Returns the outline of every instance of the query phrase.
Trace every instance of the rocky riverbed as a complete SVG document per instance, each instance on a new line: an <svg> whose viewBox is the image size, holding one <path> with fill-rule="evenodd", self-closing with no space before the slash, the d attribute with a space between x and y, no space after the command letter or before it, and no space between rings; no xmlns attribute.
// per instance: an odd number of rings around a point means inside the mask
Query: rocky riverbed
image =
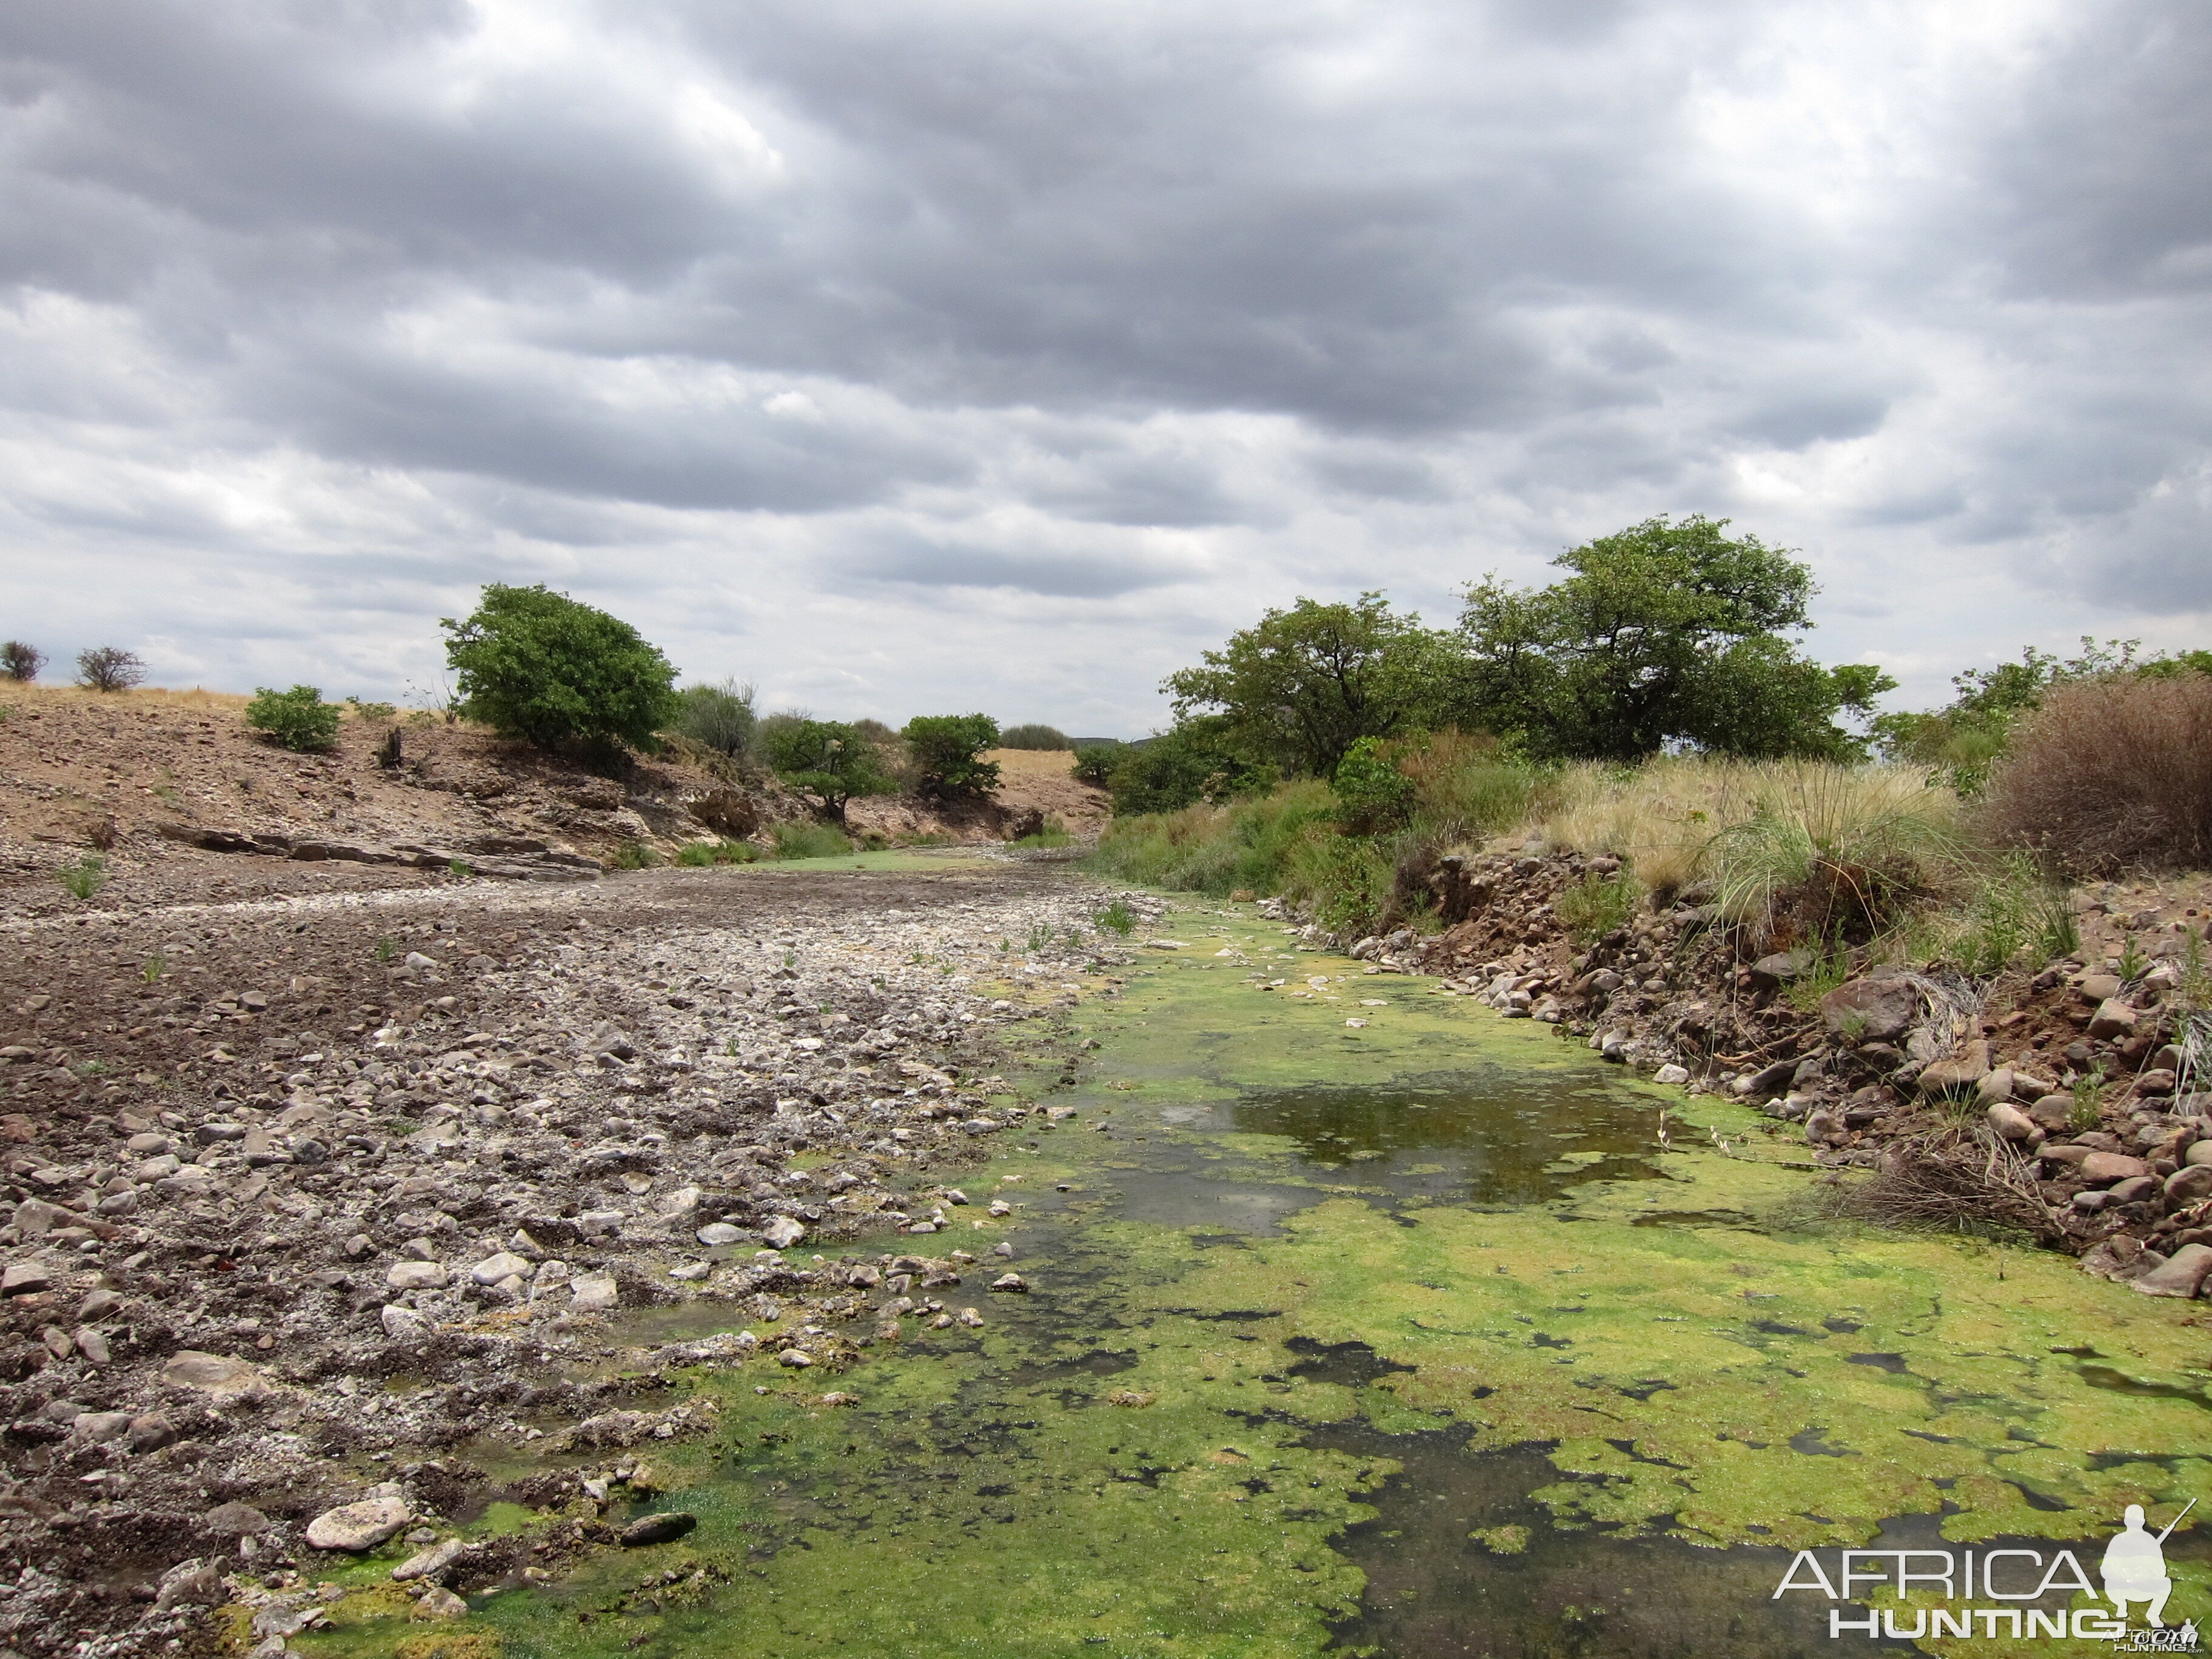
<svg viewBox="0 0 2212 1659"><path fill-rule="evenodd" d="M607 1351L607 1321L644 1306L698 1300L729 1306L720 1357L827 1376L907 1327L988 1320L990 1288L1023 1288L1009 1245L981 1259L932 1241L964 1203L959 1173L999 1139L1040 1133L1053 1116L1034 1091L1073 1071L1077 1038L1060 1017L1086 989L1109 994L1127 945L1094 918L1113 895L1057 870L915 858L873 874L663 870L556 888L453 879L404 889L7 921L0 1356L6 1486L0 1493L0 1639L24 1655L149 1653L207 1643L216 1606L253 1608L252 1641L272 1654L315 1613L301 1571L319 1553L409 1534L435 1555L445 1521L501 1496L580 1506L562 1540L541 1534L525 1553L456 1546L405 1577L434 1616L459 1587L549 1571L562 1553L615 1546L595 1506L649 1474L635 1449L708 1427L710 1412L647 1401L657 1356L601 1382L569 1363ZM515 1477L533 1451L604 1453L604 1469ZM811 1245L880 1236L877 1257L820 1267ZM1142 895L1121 895L1124 923L1157 912Z"/></svg>

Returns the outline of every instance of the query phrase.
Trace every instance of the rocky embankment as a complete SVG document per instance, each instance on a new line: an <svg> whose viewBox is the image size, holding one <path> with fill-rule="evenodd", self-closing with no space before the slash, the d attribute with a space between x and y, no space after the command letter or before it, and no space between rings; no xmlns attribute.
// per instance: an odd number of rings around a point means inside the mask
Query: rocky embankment
<svg viewBox="0 0 2212 1659"><path fill-rule="evenodd" d="M1609 857L1494 855L1449 861L1439 885L1447 928L1425 938L1409 930L1341 944L1380 970L1430 974L1505 1015L1553 1023L1607 1057L1694 1090L1729 1093L1802 1129L1818 1162L1896 1175L1904 1158L1933 1157L1940 1142L1983 1165L1977 1183L1992 1214L2084 1256L2088 1269L2156 1293L2191 1297L2212 1279L2212 1093L2189 1091L2184 1049L2190 940L2206 937L2209 911L2192 890L2108 887L2075 896L2083 953L2034 971L1977 979L1938 964L1921 971L1863 963L1843 982L1808 950L1747 955L1740 937L1692 892L1638 911L1601 937L1577 944L1558 915L1568 890L1620 867Z"/></svg>
<svg viewBox="0 0 2212 1659"><path fill-rule="evenodd" d="M544 1575L566 1554L624 1542L597 1514L652 1482L642 1447L710 1426L706 1407L654 1403L667 1366L710 1358L833 1374L861 1347L987 1319L990 1290L1022 1290L1007 1205L971 1206L958 1250L932 1237L965 1202L957 1172L1002 1139L1041 1133L1055 1115L1003 1080L1012 1037L1031 1067L1073 1046L1054 1017L1123 957L1088 920L1104 894L1012 864L990 873L836 879L785 872L659 872L559 887L483 884L12 921L0 1077L6 1183L0 1214L0 1641L25 1655L153 1653L204 1632L211 1607L246 1603L266 1654L317 1615L299 1571L314 1551L363 1548L405 1531L423 1550L402 1572L426 1618L456 1608L455 1592ZM569 1517L527 1544L457 1545L446 1527L497 1495L469 1453L485 1441L566 1454L562 1468L503 1493ZM726 1304L728 1329L706 1344L634 1352L612 1346L623 1310L684 1298ZM867 1234L886 1241L872 1259L832 1267L811 1246Z"/></svg>

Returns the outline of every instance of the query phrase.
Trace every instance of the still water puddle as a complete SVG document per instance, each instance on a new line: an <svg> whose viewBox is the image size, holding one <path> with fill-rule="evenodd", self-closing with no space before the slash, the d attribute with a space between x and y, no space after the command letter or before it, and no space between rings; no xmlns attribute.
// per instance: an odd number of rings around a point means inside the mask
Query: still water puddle
<svg viewBox="0 0 2212 1659"><path fill-rule="evenodd" d="M1913 1536L1942 1548L2106 1536L2129 1501L2174 1508L2212 1485L2200 1448L2202 1335L2060 1263L1946 1238L1864 1235L1804 1220L1802 1151L1735 1108L1671 1099L1537 1029L1395 982L1354 1029L1324 1000L1356 967L1307 955L1299 969L1328 977L1310 1005L1257 995L1237 959L1148 960L1118 1004L1089 1003L1078 1018L1104 1042L1067 1122L957 1178L975 1200L950 1237L873 1240L850 1251L970 1249L1010 1242L1030 1295L985 1297L980 1267L947 1301L982 1304L982 1329L916 1330L835 1380L747 1366L696 1377L721 1426L713 1437L648 1448L660 1492L640 1505L692 1510L700 1526L679 1545L597 1558L552 1586L486 1596L443 1640L448 1659L574 1655L1386 1656L1779 1656L1832 1651L1825 1601L1771 1594L1796 1553ZM401 1611L363 1601L305 1650L436 1659ZM730 1328L729 1309L696 1304L635 1318L627 1340L663 1342ZM1255 956L1278 947L1272 928L1198 915L1173 924ZM2212 1612L2201 1551L2176 1535L2177 1611Z"/></svg>

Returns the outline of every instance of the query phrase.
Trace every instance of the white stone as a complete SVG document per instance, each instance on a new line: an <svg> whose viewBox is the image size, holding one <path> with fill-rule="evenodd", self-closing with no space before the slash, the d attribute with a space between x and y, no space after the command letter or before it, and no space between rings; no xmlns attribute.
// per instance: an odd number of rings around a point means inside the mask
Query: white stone
<svg viewBox="0 0 2212 1659"><path fill-rule="evenodd" d="M524 1258L511 1252L501 1251L476 1264L471 1270L471 1276L477 1285L489 1286L496 1285L507 1279L526 1276L532 1272L532 1264Z"/></svg>
<svg viewBox="0 0 2212 1659"><path fill-rule="evenodd" d="M763 1238L771 1247L777 1249L785 1249L796 1246L806 1237L806 1231L803 1224L790 1217L778 1216L771 1218L762 1229Z"/></svg>
<svg viewBox="0 0 2212 1659"><path fill-rule="evenodd" d="M386 1271L387 1285L397 1291L444 1288L449 1284L450 1275L444 1267L434 1262L404 1261L393 1263Z"/></svg>
<svg viewBox="0 0 2212 1659"><path fill-rule="evenodd" d="M307 1529L307 1540L313 1548L360 1553L373 1549L392 1537L412 1518L408 1504L398 1498L374 1498L330 1510L311 1522Z"/></svg>
<svg viewBox="0 0 2212 1659"><path fill-rule="evenodd" d="M618 1295L617 1282L611 1274L595 1273L578 1276L572 1283L573 1306L580 1311L603 1311L611 1310L617 1305Z"/></svg>
<svg viewBox="0 0 2212 1659"><path fill-rule="evenodd" d="M1662 1085L1685 1085L1689 1081L1690 1074L1686 1068L1678 1064L1670 1063L1659 1067L1654 1074L1654 1081Z"/></svg>

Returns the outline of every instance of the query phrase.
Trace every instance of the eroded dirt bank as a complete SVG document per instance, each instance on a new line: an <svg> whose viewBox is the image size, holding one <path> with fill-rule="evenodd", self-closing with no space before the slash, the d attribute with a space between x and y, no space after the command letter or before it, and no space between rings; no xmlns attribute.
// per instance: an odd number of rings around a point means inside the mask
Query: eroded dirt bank
<svg viewBox="0 0 2212 1659"><path fill-rule="evenodd" d="M657 871L560 887L465 882L259 902L16 919L0 927L6 955L0 1389L7 1481L0 1511L0 1638L22 1654L150 1652L213 1640L207 1610L244 1594L273 1606L252 1638L281 1642L314 1516L357 1501L351 1524L385 1534L477 1511L507 1491L465 1449L552 1441L619 1452L702 1428L688 1408L633 1409L651 1378L580 1383L555 1364L591 1352L608 1311L698 1298L741 1305L787 1366L827 1376L908 1322L965 1319L1008 1262L938 1258L928 1238L983 1148L1043 1125L1048 1109L997 1074L1012 1038L1033 1071L1073 1049L1058 1014L1122 958L1090 918L1108 895L1058 870L915 859L870 871ZM895 1235L916 1259L817 1273L806 1249L867 1229ZM550 1546L526 1560L474 1559L475 1582L546 1569Z"/></svg>

